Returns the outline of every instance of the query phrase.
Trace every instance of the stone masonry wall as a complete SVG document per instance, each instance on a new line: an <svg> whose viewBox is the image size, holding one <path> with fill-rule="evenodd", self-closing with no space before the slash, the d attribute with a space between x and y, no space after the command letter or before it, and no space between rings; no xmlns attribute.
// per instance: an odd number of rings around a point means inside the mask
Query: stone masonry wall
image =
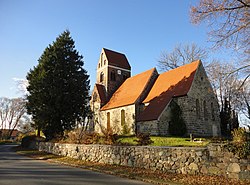
<svg viewBox="0 0 250 185"><path fill-rule="evenodd" d="M111 114L110 115L110 126L112 129L114 133L121 134L123 133L123 127L121 121L121 112L122 110L125 111L125 124L126 124L128 129L130 132L130 134L134 134L135 132L135 105L133 104L131 105L125 106L112 109L103 111L100 112L100 116L99 120L102 127L106 128L107 126L107 113ZM95 129L98 133L102 133L100 131L100 125L96 125Z"/></svg>
<svg viewBox="0 0 250 185"><path fill-rule="evenodd" d="M186 122L188 130L188 134L193 134L197 136L220 136L220 126L219 109L218 102L214 93L211 85L207 76L204 68L202 64L200 64L196 72L191 88L188 93L186 97L177 98L178 104L181 108L183 113L183 117ZM198 103L198 108L197 106Z"/></svg>
<svg viewBox="0 0 250 185"><path fill-rule="evenodd" d="M246 159L240 159L224 149L221 145L212 144L205 148L185 147L161 147L139 146L121 146L99 145L88 145L70 144L48 143L41 142L36 146L39 150L59 155L66 156L77 159L94 162L109 164L113 164L134 167L146 168L146 169L166 171L168 172L186 174L195 174L218 175L238 179L250 179L250 158Z"/></svg>

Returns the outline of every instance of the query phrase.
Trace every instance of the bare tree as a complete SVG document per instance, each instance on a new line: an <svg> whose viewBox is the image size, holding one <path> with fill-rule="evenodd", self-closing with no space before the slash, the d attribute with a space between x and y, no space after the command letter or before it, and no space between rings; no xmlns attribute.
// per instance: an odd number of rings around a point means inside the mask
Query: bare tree
<svg viewBox="0 0 250 185"><path fill-rule="evenodd" d="M249 52L250 38L249 40L250 31L249 33L250 21L250 12L249 14L250 7L250 0L200 0L199 5L191 7L191 19L193 23L197 24L206 21L210 29L209 34L211 42L212 40L218 47L223 45L231 48L233 45L236 50L244 48L244 50Z"/></svg>
<svg viewBox="0 0 250 185"><path fill-rule="evenodd" d="M9 108L10 103L10 99L6 98L7 97L4 97L0 98L0 115L1 129L7 128L7 124L6 126L8 115L9 117L9 114L10 110L9 112L10 106Z"/></svg>
<svg viewBox="0 0 250 185"><path fill-rule="evenodd" d="M193 62L193 61L201 59L202 60L206 59L208 55L208 53L205 49L200 47L193 43L191 44L177 44L173 50L173 51L170 52L166 51L162 52L160 58L158 62L158 66L160 70L161 71L165 71L176 68L182 65Z"/></svg>
<svg viewBox="0 0 250 185"><path fill-rule="evenodd" d="M224 99L227 98L230 102L231 105L233 109L236 109L236 105L238 100L238 97L239 89L238 89L240 81L238 76L236 72L232 75L228 76L228 73L236 68L234 64L220 62L220 61L215 60L208 64L206 68L206 69L209 79L214 90L215 95L216 94L220 104L220 108L224 107Z"/></svg>
<svg viewBox="0 0 250 185"><path fill-rule="evenodd" d="M250 103L249 105L250 97L250 81L248 80L246 81L244 86L242 86L242 81L244 81L240 78L240 74L236 73L229 75L227 74L229 73L237 68L235 64L231 63L224 63L217 61L213 61L206 68L208 76L213 87L214 91L217 96L218 100L219 100L220 110L222 113L224 110L225 104L229 104L230 108L235 115L237 114L241 115L244 114L250 121ZM242 122L243 125L248 126L246 122Z"/></svg>
<svg viewBox="0 0 250 185"><path fill-rule="evenodd" d="M239 60L239 66L233 71L229 72L229 74L233 74L239 72L239 71L244 74L244 79L242 82L242 87L245 82L250 76L250 60L249 62L250 54L250 0L200 0L199 4L191 7L191 19L194 24L198 24L204 22L206 22L209 28L209 32L208 33L210 41L214 42L216 48L224 46L227 48L233 48L236 52L238 56Z"/></svg>
<svg viewBox="0 0 250 185"><path fill-rule="evenodd" d="M246 81L244 86L241 86L242 81L239 81L238 86L237 96L238 98L237 107L239 111L241 111L250 121L250 81L248 81L250 80Z"/></svg>
<svg viewBox="0 0 250 185"><path fill-rule="evenodd" d="M28 94L27 87L29 84L28 85L28 80L24 79L17 78L13 78L14 82L15 81L17 88L17 92L24 96Z"/></svg>
<svg viewBox="0 0 250 185"><path fill-rule="evenodd" d="M19 130L24 134L28 134L36 132L35 131L35 129L33 123L32 124L29 118L27 118L29 119L22 124L19 124L18 126L18 130Z"/></svg>
<svg viewBox="0 0 250 185"><path fill-rule="evenodd" d="M12 99L4 98L0 98L0 114L1 128L2 130L7 129L8 131L7 135L5 136L8 138L10 137L15 128L17 128L18 124L22 123L23 119L25 116L26 111L26 107L25 105L26 103L24 99L22 98L16 98Z"/></svg>

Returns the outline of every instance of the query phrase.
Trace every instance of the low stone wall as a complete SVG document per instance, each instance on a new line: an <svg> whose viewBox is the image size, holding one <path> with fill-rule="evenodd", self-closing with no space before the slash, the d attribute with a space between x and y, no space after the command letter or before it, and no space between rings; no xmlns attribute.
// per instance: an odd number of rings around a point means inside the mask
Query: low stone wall
<svg viewBox="0 0 250 185"><path fill-rule="evenodd" d="M212 144L205 148L183 147L161 147L139 146L121 146L99 145L86 145L72 144L46 143L42 142L35 146L37 146L39 150L59 155L66 156L87 161L109 164L113 164L157 170L165 171L174 173L191 174L221 175L229 178L242 179L250 179L250 159L240 159L224 149L222 145Z"/></svg>

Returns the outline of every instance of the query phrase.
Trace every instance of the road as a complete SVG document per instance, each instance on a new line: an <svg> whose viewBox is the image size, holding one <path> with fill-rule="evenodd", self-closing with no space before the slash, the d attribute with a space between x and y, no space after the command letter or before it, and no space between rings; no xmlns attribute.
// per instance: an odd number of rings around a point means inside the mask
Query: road
<svg viewBox="0 0 250 185"><path fill-rule="evenodd" d="M147 183L142 182L118 177L114 176L91 171L89 170L67 166L51 163L44 161L36 160L23 156L21 156L10 150L14 145L0 145L0 185L117 185L147 185Z"/></svg>

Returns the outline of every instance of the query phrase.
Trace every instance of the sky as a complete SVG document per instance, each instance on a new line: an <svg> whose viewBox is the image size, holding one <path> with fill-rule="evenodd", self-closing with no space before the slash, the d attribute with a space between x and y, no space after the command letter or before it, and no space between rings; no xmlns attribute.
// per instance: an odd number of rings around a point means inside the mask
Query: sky
<svg viewBox="0 0 250 185"><path fill-rule="evenodd" d="M160 57L162 51L171 51L177 43L195 43L201 47L210 48L212 44L208 42L207 31L206 25L195 25L191 24L189 14L191 5L197 4L198 0L88 0L4 0L0 0L0 97L7 97L14 98L22 95L18 90L16 81L25 79L28 71L38 64L38 60L47 46L53 42L61 33L67 29L71 32L71 35L75 42L76 48L84 58L84 67L90 76L91 90L96 80L96 68L102 47L126 54L132 69L132 75L134 75L157 66L157 62ZM222 52L214 51L211 55L222 57Z"/></svg>

